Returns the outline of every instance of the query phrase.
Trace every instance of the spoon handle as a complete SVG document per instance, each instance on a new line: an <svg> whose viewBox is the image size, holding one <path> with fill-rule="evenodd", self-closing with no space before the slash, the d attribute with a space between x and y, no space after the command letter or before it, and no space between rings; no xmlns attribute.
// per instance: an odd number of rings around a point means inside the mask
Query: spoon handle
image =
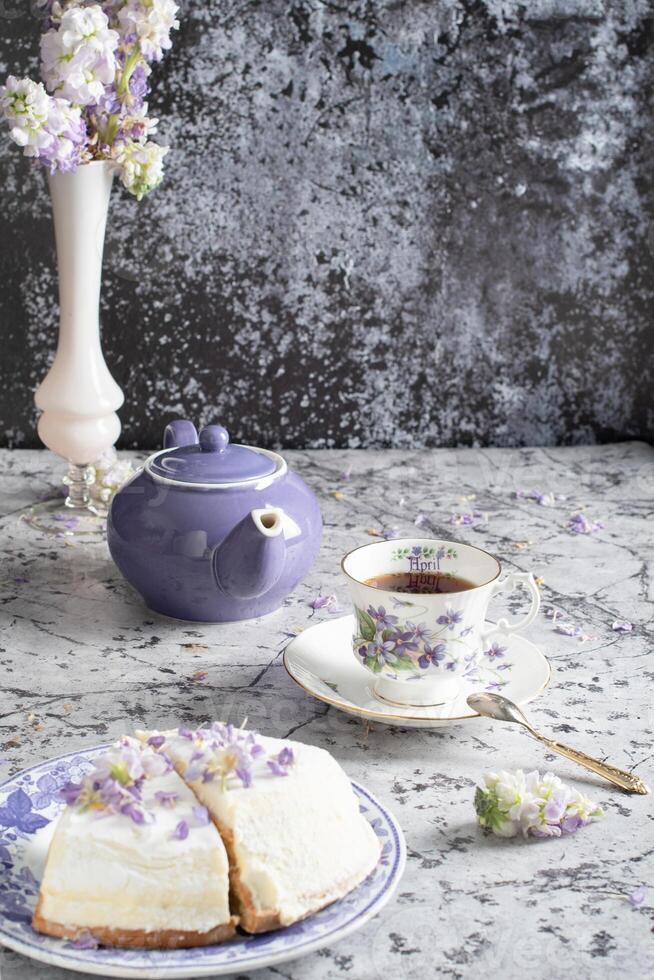
<svg viewBox="0 0 654 980"><path fill-rule="evenodd" d="M644 795L650 793L650 789L639 776L589 756L582 752L539 734L535 733L538 739L554 751L604 778L627 792Z"/></svg>

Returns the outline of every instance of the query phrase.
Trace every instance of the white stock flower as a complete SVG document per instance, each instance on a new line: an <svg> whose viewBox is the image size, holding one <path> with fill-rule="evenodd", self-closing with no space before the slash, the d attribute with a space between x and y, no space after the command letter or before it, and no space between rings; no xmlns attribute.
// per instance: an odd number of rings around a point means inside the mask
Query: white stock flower
<svg viewBox="0 0 654 980"><path fill-rule="evenodd" d="M179 6L172 0L128 0L118 12L118 23L121 36L124 40L135 38L144 57L150 61L158 61L163 56L163 52L172 46L170 31L179 27L179 22L176 17Z"/></svg>
<svg viewBox="0 0 654 980"><path fill-rule="evenodd" d="M81 153L86 142L86 128L79 108L70 105L67 101L49 96L41 83L36 83L28 78L18 80L10 75L5 86L0 89L0 108L9 124L11 137L23 150L25 156L39 158L47 164L51 171L75 169L80 161Z"/></svg>
<svg viewBox="0 0 654 980"><path fill-rule="evenodd" d="M511 772L487 773L482 786L478 788L475 797L475 808L481 825L499 836L512 837L521 832L523 836L554 837L571 834L594 818L602 815L602 809L576 790L567 786L551 772L541 776L537 770L526 774L521 770Z"/></svg>
<svg viewBox="0 0 654 980"><path fill-rule="evenodd" d="M104 95L105 87L114 81L116 72L115 51L119 42L119 36L117 32L109 28L106 15L99 5L84 7L72 6L65 10L58 25L45 33L41 40L41 72L48 89L75 104L86 105L97 103Z"/></svg>
<svg viewBox="0 0 654 980"><path fill-rule="evenodd" d="M112 447L103 453L94 465L95 473L95 481L91 487L92 495L107 504L122 486L134 475L136 471L130 460L118 458L116 450Z"/></svg>
<svg viewBox="0 0 654 980"><path fill-rule="evenodd" d="M122 183L130 193L134 194L138 200L158 186L163 178L163 159L169 148L150 141L144 142L133 140L128 140L119 144L115 147L114 158L119 164Z"/></svg>
<svg viewBox="0 0 654 980"><path fill-rule="evenodd" d="M45 127L50 110L50 98L41 83L35 83L30 78L18 79L14 76L9 76L5 85L0 90L0 107L9 125L11 138L20 146L26 148L37 148L47 146L51 138Z"/></svg>

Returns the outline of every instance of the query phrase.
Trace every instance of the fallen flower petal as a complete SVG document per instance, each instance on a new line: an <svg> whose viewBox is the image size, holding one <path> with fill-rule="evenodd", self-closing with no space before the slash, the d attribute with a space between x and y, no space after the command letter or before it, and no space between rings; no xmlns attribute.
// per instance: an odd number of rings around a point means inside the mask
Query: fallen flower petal
<svg viewBox="0 0 654 980"><path fill-rule="evenodd" d="M488 514L479 510L475 510L470 512L456 513L452 514L449 523L458 526L474 526L488 523Z"/></svg>
<svg viewBox="0 0 654 980"><path fill-rule="evenodd" d="M90 932L85 932L72 941L72 945L77 949L82 950L89 950L98 948L99 943Z"/></svg>
<svg viewBox="0 0 654 980"><path fill-rule="evenodd" d="M172 834L172 838L180 841L184 840L188 837L189 833L189 828L188 823L184 820L180 820L176 826Z"/></svg>
<svg viewBox="0 0 654 980"><path fill-rule="evenodd" d="M367 534L374 537L379 537L388 540L394 539L400 537L400 531L396 526L391 528L383 529L377 529L373 528L367 529Z"/></svg>
<svg viewBox="0 0 654 980"><path fill-rule="evenodd" d="M572 533L589 535L595 533L600 530L605 528L605 524L601 521L590 521L583 513L579 512L571 516L567 525L567 529Z"/></svg>
<svg viewBox="0 0 654 980"><path fill-rule="evenodd" d="M613 631L621 633L627 633L633 631L633 624L627 621L614 621L611 627Z"/></svg>
<svg viewBox="0 0 654 980"><path fill-rule="evenodd" d="M634 908L638 908L644 905L647 895L647 887L644 885L640 885L628 895L628 900Z"/></svg>
<svg viewBox="0 0 654 980"><path fill-rule="evenodd" d="M571 623L563 624L555 627L555 630L558 634L570 637L574 637L582 635L582 631L581 627Z"/></svg>
<svg viewBox="0 0 654 980"><path fill-rule="evenodd" d="M318 596L309 603L310 607L315 610L324 609L331 613L340 611L338 600L335 594L331 594L327 596Z"/></svg>
<svg viewBox="0 0 654 980"><path fill-rule="evenodd" d="M521 499L533 500L541 506L549 507L554 506L556 499L554 493L544 493L537 489L534 489L529 491L521 490L517 490L515 493L516 498Z"/></svg>

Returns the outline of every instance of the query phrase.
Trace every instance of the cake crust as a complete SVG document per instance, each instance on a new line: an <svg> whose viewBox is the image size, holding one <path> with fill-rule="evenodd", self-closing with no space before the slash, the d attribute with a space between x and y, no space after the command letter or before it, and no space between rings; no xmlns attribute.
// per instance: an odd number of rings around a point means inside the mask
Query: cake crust
<svg viewBox="0 0 654 980"><path fill-rule="evenodd" d="M155 930L151 931L120 929L102 926L96 927L82 927L70 926L54 922L43 917L41 913L41 897L39 897L32 920L33 928L42 933L58 938L75 940L91 934L101 945L119 947L153 949L173 949L199 947L224 942L234 937L238 918L233 915L228 922L220 924L208 931L204 932L177 930Z"/></svg>
<svg viewBox="0 0 654 980"><path fill-rule="evenodd" d="M232 830L223 825L216 817L212 815L212 820L222 838L229 860L229 868L230 890L232 900L230 904L237 909L239 925L247 932L254 934L275 930L283 926L278 912L271 910L261 911L256 909L250 890L241 879L234 842L234 836Z"/></svg>

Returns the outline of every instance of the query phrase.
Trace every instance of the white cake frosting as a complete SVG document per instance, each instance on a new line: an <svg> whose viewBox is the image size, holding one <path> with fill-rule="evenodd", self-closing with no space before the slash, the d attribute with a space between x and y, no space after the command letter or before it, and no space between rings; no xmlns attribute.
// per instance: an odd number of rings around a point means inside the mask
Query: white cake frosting
<svg viewBox="0 0 654 980"><path fill-rule="evenodd" d="M103 809L101 801L84 809L84 796L65 809L55 829L40 890L40 915L47 920L67 926L151 931L168 930L206 932L230 920L228 885L228 859L220 836L192 792L173 769L147 775L140 784L140 801L135 815ZM125 750L141 753L143 758L156 757L153 749L141 746L136 740L124 739L112 751L114 759L123 759Z"/></svg>
<svg viewBox="0 0 654 980"><path fill-rule="evenodd" d="M279 924L287 925L336 900L361 882L376 867L380 852L379 842L369 823L362 816L348 777L327 751L304 744L251 735L249 746L233 728L218 724L192 733L183 728L161 733L138 733L141 738L165 736L160 750L169 756L180 774L230 838L228 845L240 881L249 892L255 912L277 915ZM246 771L239 774L239 758L244 752Z"/></svg>

